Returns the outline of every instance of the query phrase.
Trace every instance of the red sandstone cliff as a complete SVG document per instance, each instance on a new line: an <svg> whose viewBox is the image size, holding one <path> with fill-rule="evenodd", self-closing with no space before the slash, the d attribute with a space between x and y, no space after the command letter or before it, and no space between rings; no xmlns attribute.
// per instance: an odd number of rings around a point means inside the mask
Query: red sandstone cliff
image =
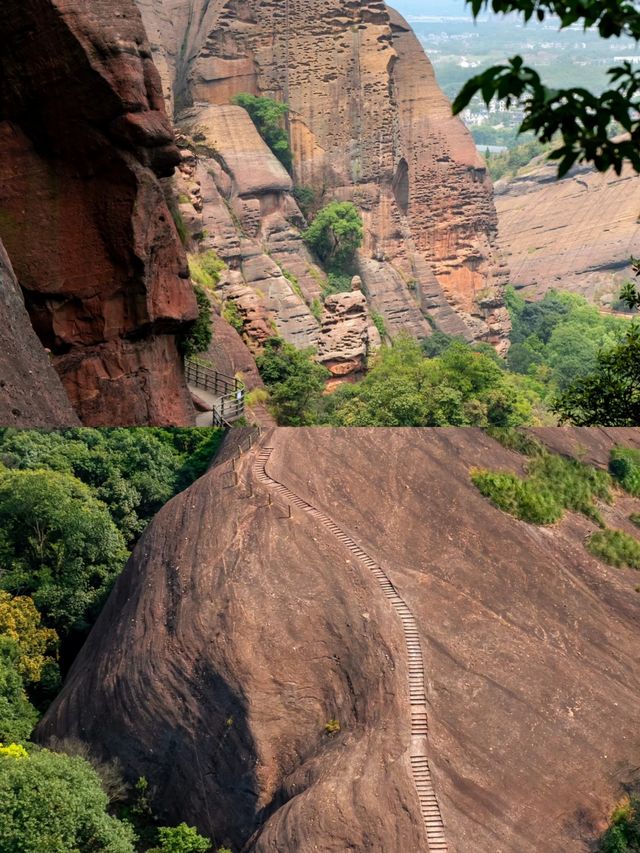
<svg viewBox="0 0 640 853"><path fill-rule="evenodd" d="M197 314L184 257L159 179L171 174L179 159L143 26L133 0L5 0L0 15L0 234L9 254L34 327L42 343L49 348L67 394L84 424L189 424L194 416L176 346L176 334Z"/></svg>
<svg viewBox="0 0 640 853"><path fill-rule="evenodd" d="M501 352L507 347L508 317L502 302L503 269L495 258L496 215L485 167L464 125L450 115L450 106L438 88L431 65L407 23L380 0L310 0L225 2L221 0L137 0L178 122L190 135L197 129L210 141L223 172L215 184L222 200L211 190L210 166L196 170L198 226L206 219L220 227L208 230L204 248L211 244L242 273L247 252L279 252L276 262L298 278L301 294L284 282L278 286L295 319L294 328L279 309L259 294L265 287L243 274L236 283L250 290L243 297L259 302L259 312L275 321L280 333L305 345L318 345L323 325L308 310L319 293L322 279L299 239L300 216L286 186L276 188L254 180L265 171L246 152L247 134L228 133L230 97L241 92L265 94L290 103L289 129L294 153L294 183L315 189L320 204L332 198L351 199L360 207L366 224L366 242L359 258L359 270L371 308L382 314L392 335L402 330L419 337L431 334L427 316L446 332L491 341ZM278 277L262 260L261 281ZM229 201L243 231L234 228L227 211ZM240 237L252 238L250 247Z"/></svg>
<svg viewBox="0 0 640 853"><path fill-rule="evenodd" d="M582 852L611 809L631 768L638 766L637 702L640 680L637 640L639 608L636 571L607 567L589 555L582 543L595 524L574 513L550 528L523 524L492 506L473 486L468 472L477 464L522 471L523 459L476 430L279 430L265 433L259 443L232 464L231 455L243 431L230 435L213 470L162 510L142 538L40 730L40 735L77 736L110 757L119 757L133 778L144 774L151 782L164 817L187 820L238 850L283 852L360 850L466 853ZM640 447L638 430L541 430L544 442L603 467L614 442ZM601 507L609 526L635 531L627 517L639 501L618 494L615 506ZM335 718L341 731L329 737L324 726ZM430 767L430 783L422 773L421 754ZM445 847L435 845L443 826Z"/></svg>
<svg viewBox="0 0 640 853"><path fill-rule="evenodd" d="M4 426L15 426L52 427L77 425L78 421L58 377L34 332L24 305L23 298L4 248L0 241L0 424Z"/></svg>

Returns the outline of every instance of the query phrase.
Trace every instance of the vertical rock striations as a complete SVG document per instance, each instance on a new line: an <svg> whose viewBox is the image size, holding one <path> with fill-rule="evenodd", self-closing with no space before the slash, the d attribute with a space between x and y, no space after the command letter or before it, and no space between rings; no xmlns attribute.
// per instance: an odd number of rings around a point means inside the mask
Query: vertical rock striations
<svg viewBox="0 0 640 853"><path fill-rule="evenodd" d="M175 337L197 314L183 254L159 179L170 176L179 158L147 40L133 0L7 0L0 15L0 151L0 234L13 264L34 327L42 343L49 348L68 395L83 422L92 425L161 423L188 424L193 417Z"/></svg>
<svg viewBox="0 0 640 853"><path fill-rule="evenodd" d="M168 89L172 89L179 121L183 105L192 104L196 114L212 105L223 105L240 92L262 93L290 103L289 127L295 162L295 184L312 188L323 203L333 198L354 200L363 214L367 231L359 271L371 306L382 315L391 334L404 331L421 338L431 333L427 317L448 333L493 343L500 352L506 350L509 322L502 298L504 270L495 257L496 216L487 172L463 123L451 117L450 106L436 84L433 69L408 24L380 0L243 0L138 0Z"/></svg>

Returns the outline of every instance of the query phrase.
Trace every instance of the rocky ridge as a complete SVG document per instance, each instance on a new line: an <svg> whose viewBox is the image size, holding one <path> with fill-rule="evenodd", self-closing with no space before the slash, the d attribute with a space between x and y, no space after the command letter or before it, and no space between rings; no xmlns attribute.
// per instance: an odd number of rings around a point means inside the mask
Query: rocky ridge
<svg viewBox="0 0 640 853"><path fill-rule="evenodd" d="M0 33L3 48L0 57L0 233L16 273L34 329L51 356L71 403L83 422L90 425L190 424L194 415L186 387L175 337L198 315L185 260L160 182L172 173L179 159L158 76L134 0L120 0L115 11L110 0L96 0L90 4L57 0L10 0L3 4Z"/></svg>
<svg viewBox="0 0 640 853"><path fill-rule="evenodd" d="M229 99L242 92L267 95L291 104L288 122L293 151L295 184L314 190L319 205L333 198L354 200L364 216L366 239L357 264L369 307L381 315L391 336L403 331L420 338L430 335L433 321L444 331L473 340L488 340L504 353L509 322L501 297L505 271L496 258L494 243L497 222L485 167L462 123L451 117L449 105L437 86L432 68L413 32L400 16L378 0L348 3L344 0L234 3L221 0L138 0L165 88L180 127L192 133L195 125L225 150L216 151L220 170L216 189L224 198L231 182L237 200L263 170L256 158L247 156L247 134L229 131ZM197 198L208 239L217 240L221 251L243 251L247 232L298 283L276 304L262 306L284 337L301 345L317 345L324 321L308 311L323 292L324 276L313 264L299 238L304 222L288 188L281 184L277 210L245 195L246 203L233 202L231 222L204 176ZM252 302L251 315L255 319L255 294L266 289L261 284L236 277L235 285L247 285L252 293L233 291L233 298ZM266 270L268 282L272 291L278 272ZM286 294L281 281L274 287Z"/></svg>
<svg viewBox="0 0 640 853"><path fill-rule="evenodd" d="M38 733L42 740L52 735L79 737L99 754L119 758L134 779L143 774L152 782L163 818L189 820L223 844L250 851L429 850L412 765L411 667L401 621L383 592L391 587L413 613L411 648L422 649L428 718L426 754L448 853L521 853L526 850L582 852L604 823L639 757L636 710L640 676L637 655L638 598L636 572L604 566L584 549L584 539L596 526L582 515L570 514L558 525L542 528L520 522L493 507L472 485L469 474L476 464L522 472L524 460L477 430L284 430L266 431L250 449L243 431L232 432L209 473L165 507L147 529ZM605 467L613 444L640 447L638 430L554 430L537 433L555 449ZM639 501L618 493L615 504L601 508L608 525L634 532L628 517Z"/></svg>

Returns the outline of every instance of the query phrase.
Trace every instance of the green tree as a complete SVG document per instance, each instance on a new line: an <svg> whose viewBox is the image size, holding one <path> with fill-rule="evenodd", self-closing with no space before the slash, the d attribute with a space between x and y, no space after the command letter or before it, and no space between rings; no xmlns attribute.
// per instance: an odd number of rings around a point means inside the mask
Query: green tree
<svg viewBox="0 0 640 853"><path fill-rule="evenodd" d="M182 823L176 827L163 827L158 830L158 834L160 845L154 853L204 853L211 849L211 840L200 835L194 827L189 827L186 823Z"/></svg>
<svg viewBox="0 0 640 853"><path fill-rule="evenodd" d="M640 796L636 793L632 793L625 801L616 808L611 818L610 824L600 840L599 853L640 853Z"/></svg>
<svg viewBox="0 0 640 853"><path fill-rule="evenodd" d="M128 555L123 538L113 522L105 505L93 497L89 488L72 476L49 471L5 471L0 471L0 587L15 595L30 595L50 626L62 634L86 630L92 623Z"/></svg>
<svg viewBox="0 0 640 853"><path fill-rule="evenodd" d="M130 825L108 815L108 799L93 768L82 758L64 755L33 747L28 754L0 752L0 849L5 853L102 853L134 853L135 836Z"/></svg>
<svg viewBox="0 0 640 853"><path fill-rule="evenodd" d="M509 106L518 101L524 105L525 118L520 127L521 132L532 131L542 143L552 143L557 134L562 140L549 156L559 161L559 174L564 175L575 162L592 162L600 172L613 168L619 174L625 161L629 161L636 171L640 171L640 72L629 61L609 69L610 87L598 97L582 86L555 90L545 86L536 70L524 64L522 57L517 55L504 64L492 66L467 82L453 103L454 113L460 113L479 92L487 106L495 96L506 101ZM629 37L637 43L640 38L640 12L633 0L467 0L475 17L489 6L496 13L520 13L527 22L534 16L541 22L552 16L559 17L561 29L581 24L586 28L596 28L600 36L606 39L621 36ZM614 121L626 132L625 136L610 136Z"/></svg>
<svg viewBox="0 0 640 853"><path fill-rule="evenodd" d="M287 426L300 426L311 425L316 422L318 407L329 371L313 361L313 350L300 350L278 338L272 338L266 341L264 351L256 360L263 379L269 390L272 408L279 424Z"/></svg>
<svg viewBox="0 0 640 853"><path fill-rule="evenodd" d="M553 403L553 408L562 422L569 422L579 426L635 426L640 424L640 324L634 322L628 329L622 342L608 349L602 350L597 357L596 369L587 376L574 381Z"/></svg>
<svg viewBox="0 0 640 853"><path fill-rule="evenodd" d="M27 741L38 719L38 715L36 710L29 701L25 691L23 679L19 671L20 651L16 643L4 636L0 636L0 743L23 742Z"/></svg>
<svg viewBox="0 0 640 853"><path fill-rule="evenodd" d="M352 260L357 249L361 247L364 237L364 231L362 218L356 206L350 202L341 202L335 201L320 210L303 236L306 243L326 265L341 269Z"/></svg>
<svg viewBox="0 0 640 853"><path fill-rule="evenodd" d="M211 304L204 288L194 283L193 288L199 312L198 317L191 326L179 339L180 350L186 359L207 351L212 341L212 326L211 321L212 313Z"/></svg>
<svg viewBox="0 0 640 853"><path fill-rule="evenodd" d="M243 93L232 98L232 103L242 107L248 112L258 131L266 143L287 171L291 173L293 164L292 153L287 131L283 126L284 120L289 110L289 105L269 98L256 96L247 93Z"/></svg>

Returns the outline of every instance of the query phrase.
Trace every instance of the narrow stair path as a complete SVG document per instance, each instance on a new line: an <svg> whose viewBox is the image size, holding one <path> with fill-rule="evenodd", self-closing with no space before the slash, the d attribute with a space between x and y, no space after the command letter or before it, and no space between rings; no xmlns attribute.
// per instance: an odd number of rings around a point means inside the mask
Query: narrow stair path
<svg viewBox="0 0 640 853"><path fill-rule="evenodd" d="M401 622L408 655L408 683L411 712L411 724L410 763L426 832L429 853L448 853L443 821L433 784L427 754L428 724L426 693L423 658L417 624L412 612L379 564L329 517L267 474L266 467L273 451L270 446L258 450L253 466L253 473L257 481L280 496L293 506L309 514L331 532L374 576L384 595L396 612Z"/></svg>

